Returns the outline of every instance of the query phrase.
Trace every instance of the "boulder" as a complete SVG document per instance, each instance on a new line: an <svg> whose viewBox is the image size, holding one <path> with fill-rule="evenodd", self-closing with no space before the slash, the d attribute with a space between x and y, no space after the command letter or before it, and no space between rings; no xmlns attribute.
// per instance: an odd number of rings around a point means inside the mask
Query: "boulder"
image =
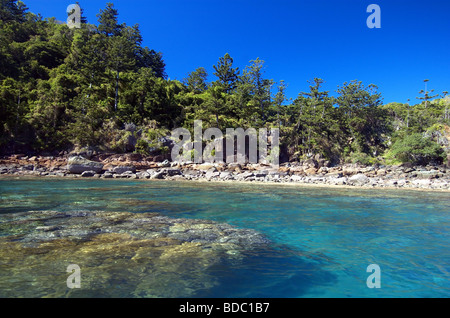
<svg viewBox="0 0 450 318"><path fill-rule="evenodd" d="M194 177L198 177L203 175L201 171L197 170L193 170L189 169L183 171L183 175L191 178Z"/></svg>
<svg viewBox="0 0 450 318"><path fill-rule="evenodd" d="M370 181L368 177L366 175L362 174L356 174L348 179L349 182L353 184L358 184L360 185L368 183Z"/></svg>
<svg viewBox="0 0 450 318"><path fill-rule="evenodd" d="M351 166L348 166L344 167L342 172L344 176L353 176L359 174L361 174L361 169L358 167Z"/></svg>
<svg viewBox="0 0 450 318"><path fill-rule="evenodd" d="M94 172L96 171L84 171L81 175L81 177L94 177L96 173Z"/></svg>
<svg viewBox="0 0 450 318"><path fill-rule="evenodd" d="M205 175L206 180L210 181L211 179L219 177L221 173L212 169L211 169L207 171Z"/></svg>
<svg viewBox="0 0 450 318"><path fill-rule="evenodd" d="M244 179L249 178L254 176L254 173L249 171L247 171L239 175Z"/></svg>
<svg viewBox="0 0 450 318"><path fill-rule="evenodd" d="M317 169L313 167L309 168L304 171L307 175L315 175L317 173Z"/></svg>
<svg viewBox="0 0 450 318"><path fill-rule="evenodd" d="M141 161L142 159L142 155L137 153L130 153L126 155L127 160L132 161Z"/></svg>
<svg viewBox="0 0 450 318"><path fill-rule="evenodd" d="M299 182L303 180L303 177L299 175L292 175L290 178L291 181L295 182Z"/></svg>
<svg viewBox="0 0 450 318"><path fill-rule="evenodd" d="M416 171L414 168L405 168L403 172L406 173L410 173Z"/></svg>
<svg viewBox="0 0 450 318"><path fill-rule="evenodd" d="M440 172L437 170L433 170L429 171L419 171L416 173L415 173L417 178L422 179L431 179L438 178L443 175L438 173Z"/></svg>
<svg viewBox="0 0 450 318"><path fill-rule="evenodd" d="M237 163L229 163L227 167L229 171L235 171L242 170L242 168L241 164Z"/></svg>
<svg viewBox="0 0 450 318"><path fill-rule="evenodd" d="M76 147L73 151L70 152L70 156L80 156L84 158L91 159L95 154L96 156L97 152L93 147L88 147L80 148Z"/></svg>
<svg viewBox="0 0 450 318"><path fill-rule="evenodd" d="M103 168L103 164L102 164L98 162L91 161L83 157L79 156L73 156L75 157L70 157L68 160L67 168L70 173L75 174L81 174L86 171L94 171L95 173L99 173L101 172Z"/></svg>
<svg viewBox="0 0 450 318"><path fill-rule="evenodd" d="M421 180L416 180L412 181L412 184L417 187L422 188L428 188L431 184L431 180L429 179L419 179Z"/></svg>
<svg viewBox="0 0 450 318"><path fill-rule="evenodd" d="M107 179L113 178L113 175L110 173L107 172L101 176L102 178Z"/></svg>
<svg viewBox="0 0 450 318"><path fill-rule="evenodd" d="M335 185L346 185L347 183L347 177L338 177L331 179L330 182L331 183Z"/></svg>
<svg viewBox="0 0 450 318"><path fill-rule="evenodd" d="M136 174L138 179L148 179L150 178L150 174L147 172L139 172Z"/></svg>
<svg viewBox="0 0 450 318"><path fill-rule="evenodd" d="M270 173L266 170L262 170L254 172L255 177L259 177L257 178L264 177L265 177Z"/></svg>
<svg viewBox="0 0 450 318"><path fill-rule="evenodd" d="M217 171L217 168L213 165L215 164L209 163L202 163L204 164L198 165L194 168L198 170L202 170L206 171L212 169L214 169L214 171Z"/></svg>
<svg viewBox="0 0 450 318"><path fill-rule="evenodd" d="M335 172L327 173L327 177L332 178L340 178L344 177L343 173L341 172L333 171Z"/></svg>
<svg viewBox="0 0 450 318"><path fill-rule="evenodd" d="M166 168L168 169L164 169L164 172L169 176L181 175L182 173L181 169L177 168Z"/></svg>
<svg viewBox="0 0 450 318"><path fill-rule="evenodd" d="M165 174L162 172L157 172L149 177L151 178L149 179L164 179Z"/></svg>
<svg viewBox="0 0 450 318"><path fill-rule="evenodd" d="M278 170L280 171L278 172L282 172L289 173L290 171L290 167L286 167L288 166L284 167L280 167Z"/></svg>
<svg viewBox="0 0 450 318"><path fill-rule="evenodd" d="M121 174L126 172L130 172L134 173L136 172L136 168L133 166L117 166L112 169L112 173L113 172L117 174Z"/></svg>
<svg viewBox="0 0 450 318"><path fill-rule="evenodd" d="M229 180L233 178L233 176L232 172L228 171L225 171L220 173L219 178L222 180Z"/></svg>
<svg viewBox="0 0 450 318"><path fill-rule="evenodd" d="M171 165L170 161L166 159L167 160L165 160L157 165L160 167L170 167Z"/></svg>
<svg viewBox="0 0 450 318"><path fill-rule="evenodd" d="M317 168L319 167L319 163L314 159L309 159L303 162L303 166L307 168Z"/></svg>

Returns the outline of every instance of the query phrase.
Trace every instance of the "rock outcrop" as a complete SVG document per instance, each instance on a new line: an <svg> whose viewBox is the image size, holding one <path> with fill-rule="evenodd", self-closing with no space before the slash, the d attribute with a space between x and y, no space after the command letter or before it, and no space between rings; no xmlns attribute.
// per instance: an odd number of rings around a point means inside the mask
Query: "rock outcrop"
<svg viewBox="0 0 450 318"><path fill-rule="evenodd" d="M80 156L69 157L67 164L67 169L70 173L77 174L81 174L86 171L93 171L97 173L100 173L103 169L103 164L101 163L92 161Z"/></svg>

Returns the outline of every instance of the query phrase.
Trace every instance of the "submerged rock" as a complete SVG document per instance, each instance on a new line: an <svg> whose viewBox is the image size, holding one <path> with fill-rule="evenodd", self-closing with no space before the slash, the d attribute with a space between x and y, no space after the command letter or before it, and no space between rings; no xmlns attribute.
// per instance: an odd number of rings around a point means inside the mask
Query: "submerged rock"
<svg viewBox="0 0 450 318"><path fill-rule="evenodd" d="M167 217L154 213L133 213L90 211L56 212L49 211L40 211L0 215L0 230L3 235L0 239L0 279L2 286L0 297L180 297L192 297L196 290L210 288L216 284L215 278L206 269L220 263L225 259L237 261L242 260L245 251L257 248L265 248L269 242L265 237L253 230L239 229L227 224L222 224L207 220L177 219ZM82 288L78 290L68 289L66 285L67 274L66 269L69 264L77 264L81 268Z"/></svg>

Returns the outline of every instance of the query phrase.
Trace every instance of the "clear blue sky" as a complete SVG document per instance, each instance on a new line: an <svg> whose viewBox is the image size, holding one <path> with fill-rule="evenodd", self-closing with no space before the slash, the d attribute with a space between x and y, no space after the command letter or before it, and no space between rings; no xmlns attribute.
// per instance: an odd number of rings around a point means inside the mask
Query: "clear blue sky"
<svg viewBox="0 0 450 318"><path fill-rule="evenodd" d="M367 85L372 83L378 86L385 102L406 102L408 98L415 103L419 91L424 88L423 79L429 79L428 87L438 93L450 90L450 1L445 0L218 0L79 0L89 22L97 24L96 14L105 7L107 2L113 2L119 13L119 21L132 25L138 23L144 38L144 46L162 52L169 78L181 80L191 71L202 66L208 71L210 81L214 79L212 66L227 52L232 56L236 65L243 69L250 61L258 57L266 62L265 76L276 81L283 80L288 84L287 96L294 98L301 92L308 90L308 80L319 77L325 80L324 89L332 92L345 82L357 79ZM41 13L43 17L53 17L66 21L65 9L76 0L24 0L31 12ZM369 29L366 24L367 17L371 14L366 12L367 6L372 3L381 6L381 29Z"/></svg>

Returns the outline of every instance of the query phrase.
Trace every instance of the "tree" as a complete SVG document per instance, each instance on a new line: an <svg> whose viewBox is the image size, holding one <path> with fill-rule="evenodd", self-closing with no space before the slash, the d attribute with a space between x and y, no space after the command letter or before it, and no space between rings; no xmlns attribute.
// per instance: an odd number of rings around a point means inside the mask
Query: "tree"
<svg viewBox="0 0 450 318"><path fill-rule="evenodd" d="M88 24L82 12L82 26L78 29L71 29L52 18L44 19L31 13L25 13L26 8L21 2L0 0L0 99L0 126L2 151L21 145L25 147L15 149L51 150L64 148L72 143L79 145L99 145L107 140L102 134L114 135L114 129L119 129L124 122L130 120L141 124L147 116L169 127L180 123L181 108L177 101L182 90L181 84L165 80L165 65L161 54L142 46L142 37L137 25L131 27L118 23L118 13L110 3L99 14L99 28ZM113 107L118 111L111 113Z"/></svg>
<svg viewBox="0 0 450 318"><path fill-rule="evenodd" d="M28 9L22 1L12 0L0 0L0 20L6 22L11 21L15 21L21 23L26 21L26 17L25 14Z"/></svg>
<svg viewBox="0 0 450 318"><path fill-rule="evenodd" d="M119 35L123 26L118 24L118 11L114 7L114 3L107 3L106 9L100 11L97 15L99 24L98 29L99 32L106 35L107 37Z"/></svg>
<svg viewBox="0 0 450 318"><path fill-rule="evenodd" d="M187 77L183 80L183 84L186 86L187 90L196 94L200 94L204 92L208 89L207 76L208 76L206 71L204 67L199 67L194 71L190 72Z"/></svg>
<svg viewBox="0 0 450 318"><path fill-rule="evenodd" d="M442 99L444 100L445 104L445 112L443 118L444 116L444 120L449 120L450 118L450 113L448 109L448 107L450 103L448 101L448 96L446 100L446 97L448 95L448 91L444 91L442 94Z"/></svg>
<svg viewBox="0 0 450 318"><path fill-rule="evenodd" d="M296 145L300 155L310 157L319 154L331 159L334 155L335 150L334 145L340 141L336 138L340 135L335 133L335 127L337 123L335 116L335 111L333 107L334 99L330 97L328 91L322 91L321 87L324 82L321 78L315 78L310 84L310 88L309 92L302 92L294 102L296 113L295 125L292 132L294 135L293 141Z"/></svg>
<svg viewBox="0 0 450 318"><path fill-rule="evenodd" d="M102 34L85 29L79 29L74 35L71 48L70 53L66 59L67 66L75 73L80 74L81 78L81 84L92 90L94 85L99 86L102 81L105 77L105 73L108 59L107 53L106 36Z"/></svg>
<svg viewBox="0 0 450 318"><path fill-rule="evenodd" d="M239 127L244 127L248 128L257 126L255 124L259 116L258 107L252 102L253 90L253 86L250 75L244 70L242 74L238 78L236 85L236 87L231 96L231 102L235 109L235 116L239 119L240 123Z"/></svg>
<svg viewBox="0 0 450 318"><path fill-rule="evenodd" d="M248 80L248 84L250 84L252 97L251 101L255 107L259 107L259 117L257 121L256 126L260 126L261 122L265 122L268 116L267 112L271 103L271 89L274 83L273 80L265 79L263 70L264 66L264 61L258 58L255 60L250 60L251 65L246 67L244 71L244 79Z"/></svg>
<svg viewBox="0 0 450 318"><path fill-rule="evenodd" d="M143 47L139 46L136 52L136 69L143 68L150 68L156 77L163 78L161 79L166 79L167 75L165 71L165 63L162 56L162 52L157 52L153 49L151 50L147 47L141 48Z"/></svg>
<svg viewBox="0 0 450 318"><path fill-rule="evenodd" d="M78 1L74 2L79 6L80 6L80 15L81 15L80 19L80 23L83 24L87 24L88 22L88 21L85 15L84 16L84 11L82 7Z"/></svg>
<svg viewBox="0 0 450 318"><path fill-rule="evenodd" d="M431 163L436 163L440 164L443 162L445 153L441 146L440 146L429 137L425 137L420 133L416 133L408 135L394 143L391 149L391 153L394 157L402 162L409 162L416 164L425 165Z"/></svg>
<svg viewBox="0 0 450 318"><path fill-rule="evenodd" d="M350 138L351 151L360 152L372 155L377 154L383 147L383 134L388 132L388 128L386 124L386 111L379 107L381 104L381 94L378 93L376 85L371 84L366 87L359 81L354 80L349 83L345 83L338 90L339 95L336 100L338 107L341 123L341 128Z"/></svg>
<svg viewBox="0 0 450 318"><path fill-rule="evenodd" d="M434 95L431 95L429 94L434 92L434 89L430 91L427 90L427 83L430 81L427 79L424 80L425 86L425 90L422 90L418 93L424 95L423 97L415 97L420 100L425 101L425 107L426 109L428 105L428 101L429 101L439 96L438 94Z"/></svg>
<svg viewBox="0 0 450 318"><path fill-rule="evenodd" d="M226 94L230 93L231 91L235 89L239 74L239 68L233 68L233 59L227 52L224 56L220 58L218 64L213 66L215 71L213 74L219 79L212 85L220 86Z"/></svg>
<svg viewBox="0 0 450 318"><path fill-rule="evenodd" d="M276 121L279 129L281 130L281 126L285 115L285 110L283 106L284 102L287 100L286 93L286 88L287 88L286 84L284 80L281 80L279 84L277 89L278 89L273 101L275 107L277 116L276 117Z"/></svg>
<svg viewBox="0 0 450 318"><path fill-rule="evenodd" d="M14 53L12 49L10 43L11 43L4 35L2 31L0 34L0 79L3 79L7 77L17 77L19 70L19 66L17 62L16 64Z"/></svg>
<svg viewBox="0 0 450 318"><path fill-rule="evenodd" d="M17 129L19 124L19 120L22 119L20 115L21 97L20 99L21 94L20 83L11 78L7 78L1 82L0 89L0 146L5 143L9 141L9 137L12 136L17 135Z"/></svg>
<svg viewBox="0 0 450 318"><path fill-rule="evenodd" d="M112 70L115 75L115 87L114 110L118 109L119 92L120 72L133 70L136 64L136 54L142 40L140 32L137 26L131 27L123 27L120 34L108 38L107 47L109 68Z"/></svg>
<svg viewBox="0 0 450 318"><path fill-rule="evenodd" d="M219 120L219 115L224 111L225 103L225 94L222 87L213 85L209 88L207 92L208 94L202 106L207 113L213 115L215 118L216 123L216 127L220 129L221 127Z"/></svg>

